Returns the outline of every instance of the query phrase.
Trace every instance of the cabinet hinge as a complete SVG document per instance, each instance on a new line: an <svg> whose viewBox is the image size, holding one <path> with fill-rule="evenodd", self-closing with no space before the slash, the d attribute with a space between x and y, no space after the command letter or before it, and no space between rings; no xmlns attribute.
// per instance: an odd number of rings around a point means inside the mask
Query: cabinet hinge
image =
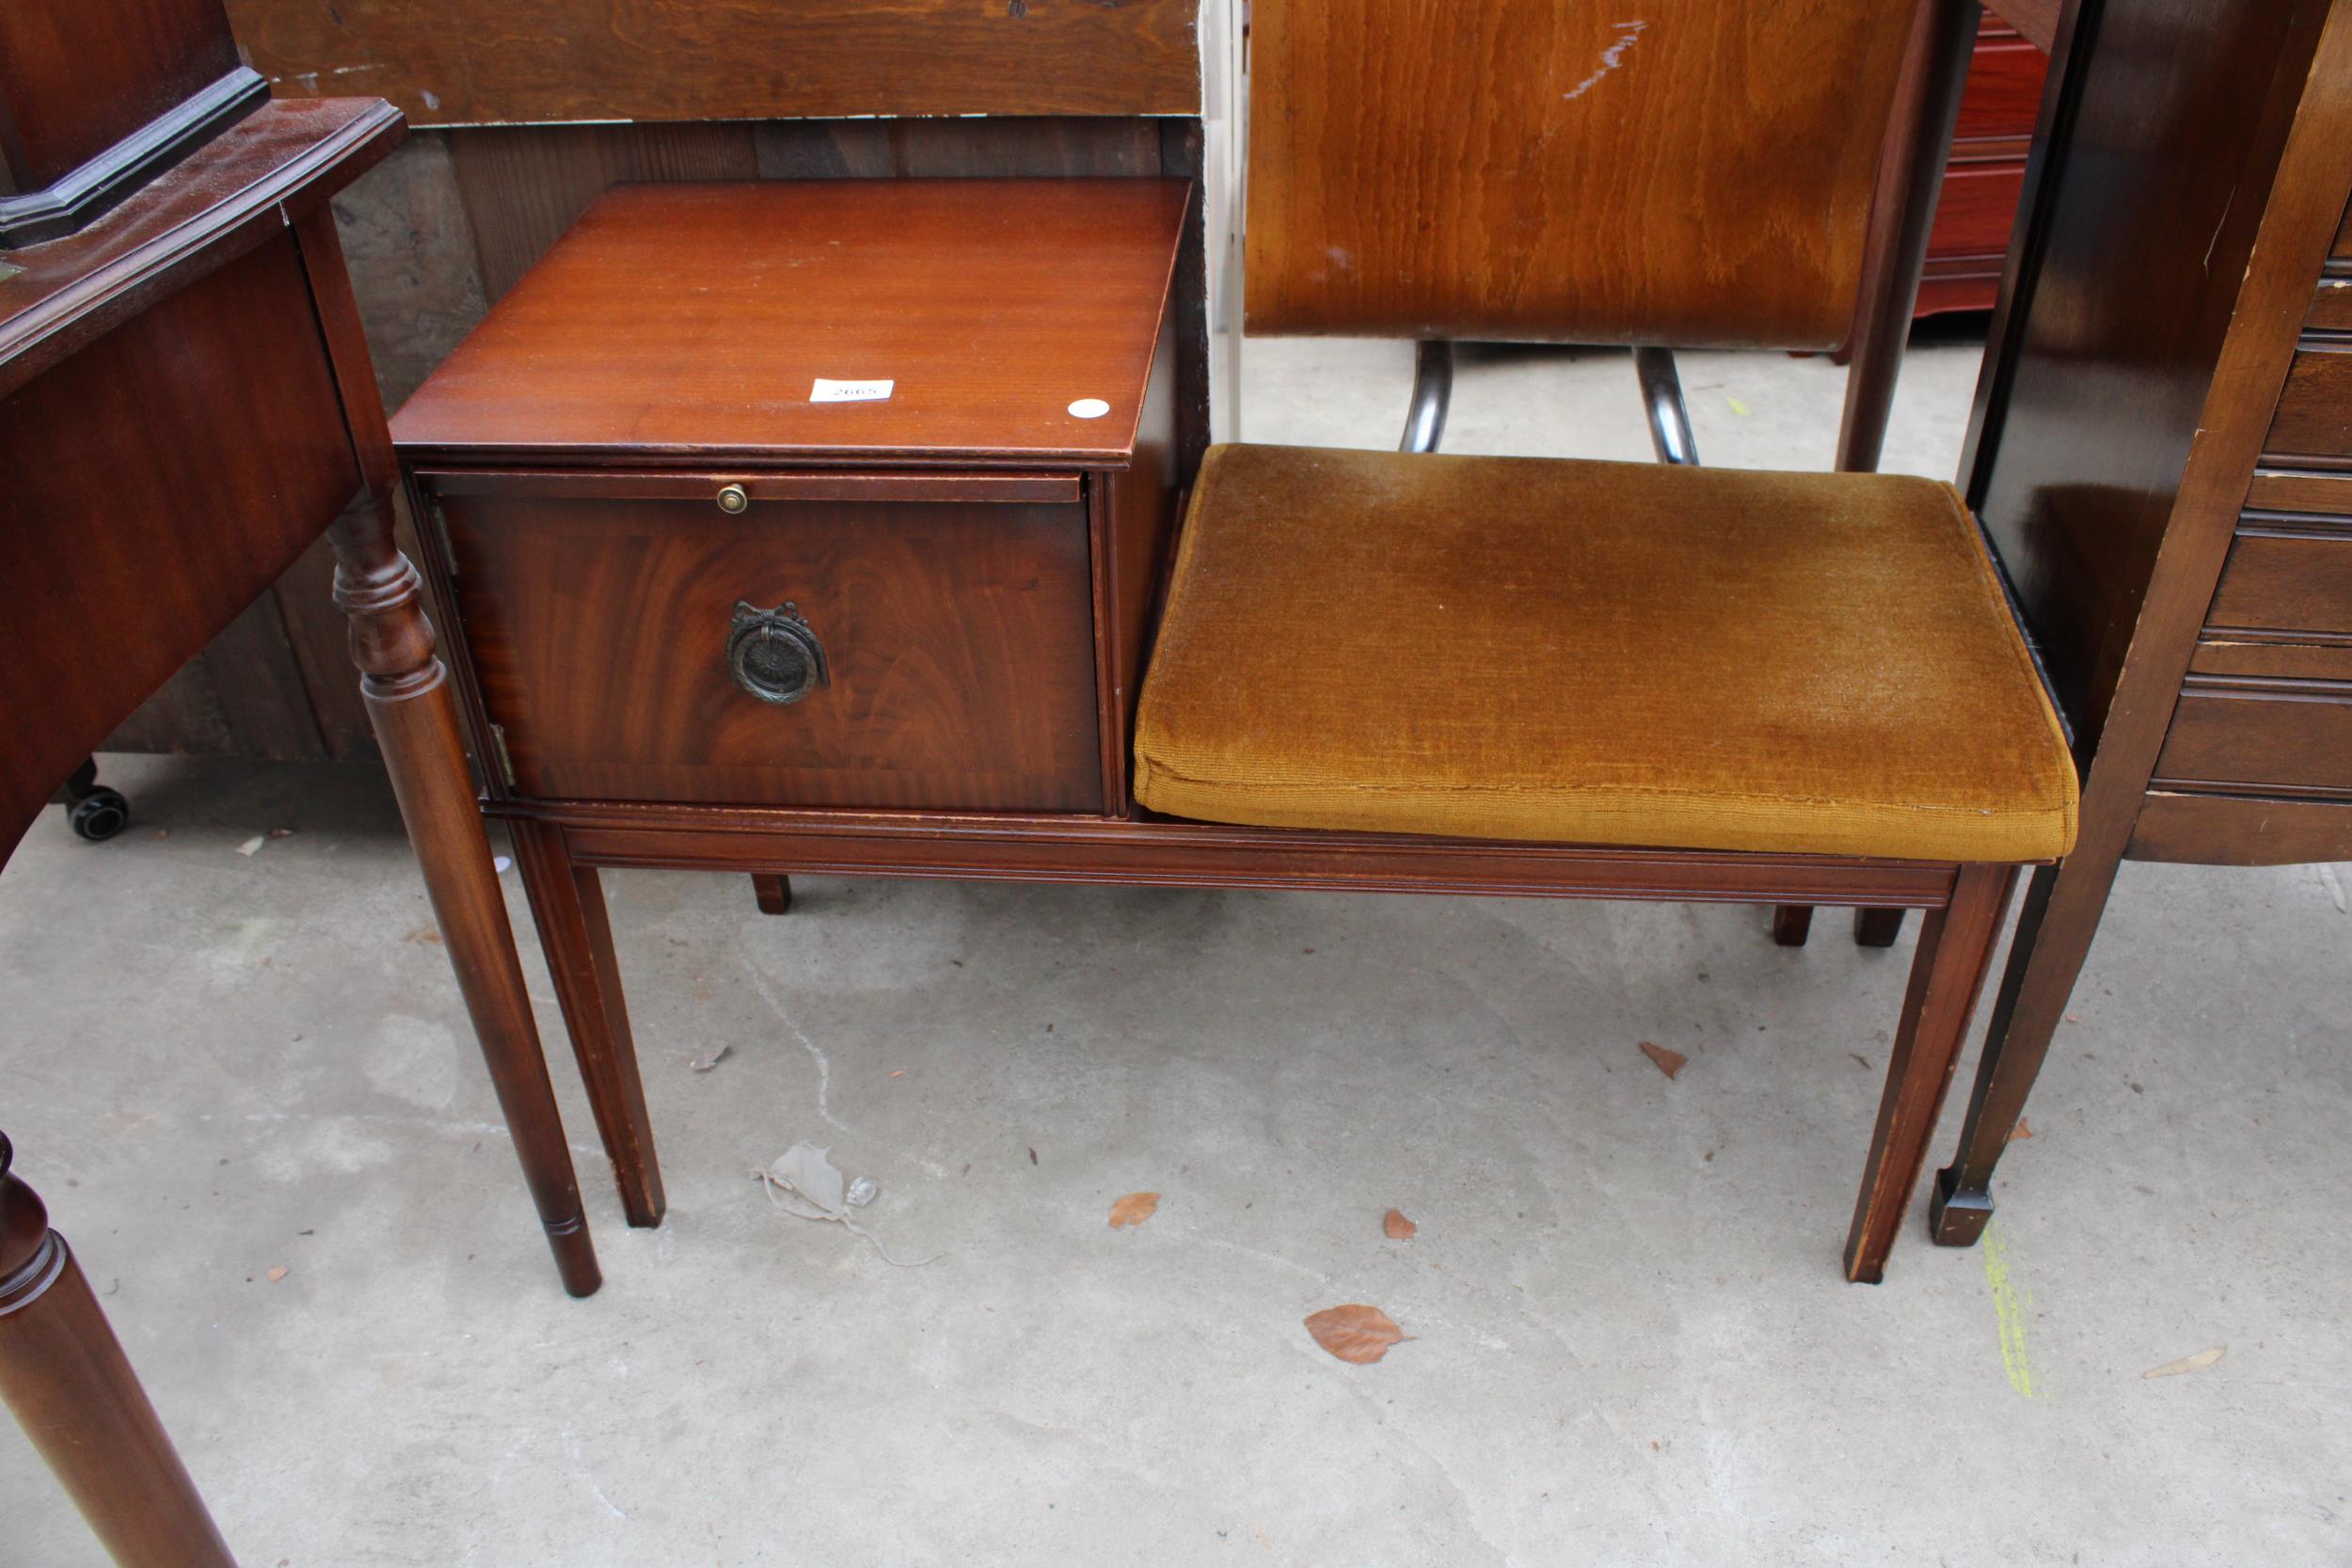
<svg viewBox="0 0 2352 1568"><path fill-rule="evenodd" d="M502 725L493 722L488 725L492 750L495 755L496 764L506 786L510 789L516 788L516 776L508 746L506 735Z"/></svg>

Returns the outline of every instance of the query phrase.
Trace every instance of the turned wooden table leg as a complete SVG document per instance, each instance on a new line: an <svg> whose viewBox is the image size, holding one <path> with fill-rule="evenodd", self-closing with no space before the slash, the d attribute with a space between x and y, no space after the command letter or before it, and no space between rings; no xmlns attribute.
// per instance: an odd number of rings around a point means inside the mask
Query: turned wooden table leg
<svg viewBox="0 0 2352 1568"><path fill-rule="evenodd" d="M1850 1280L1877 1284L1917 1179L1997 942L2015 879L2015 866L1965 864L1959 870L1948 907L1926 913L1847 1246L1846 1270Z"/></svg>
<svg viewBox="0 0 2352 1568"><path fill-rule="evenodd" d="M234 1560L163 1428L64 1239L48 1227L45 1208L30 1188L8 1172L11 1151L0 1134L0 1396L119 1568L235 1568ZM0 1556L8 1553L6 1513L0 1513Z"/></svg>
<svg viewBox="0 0 2352 1568"><path fill-rule="evenodd" d="M353 656L362 673L362 690L455 974L566 1291L578 1297L595 1292L601 1281L568 1149L463 750L453 695L419 598L419 574L394 546L389 499L365 493L328 531L337 560L335 599L351 618Z"/></svg>
<svg viewBox="0 0 2352 1568"><path fill-rule="evenodd" d="M1994 1212L1989 1184L2026 1102L2094 937L2120 863L2110 856L2080 852L2058 865L2036 870L2024 901L2016 936L1990 1022L1954 1164L1939 1172L1929 1210L1931 1235L1939 1245L1966 1246L1976 1243Z"/></svg>
<svg viewBox="0 0 2352 1568"><path fill-rule="evenodd" d="M572 862L561 829L518 821L511 829L541 942L605 1148L612 1164L629 1225L657 1227L663 1217L666 1202L598 870Z"/></svg>

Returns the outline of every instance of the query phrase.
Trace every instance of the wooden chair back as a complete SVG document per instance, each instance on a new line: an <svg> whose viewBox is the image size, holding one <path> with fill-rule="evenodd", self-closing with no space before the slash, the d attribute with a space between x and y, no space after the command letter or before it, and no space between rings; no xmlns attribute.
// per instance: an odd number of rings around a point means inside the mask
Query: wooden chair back
<svg viewBox="0 0 2352 1568"><path fill-rule="evenodd" d="M1833 350L1850 341L1867 265L1896 247L1871 245L1872 211L1915 16L1912 0L1256 0L1251 35L1245 284L1249 332Z"/></svg>

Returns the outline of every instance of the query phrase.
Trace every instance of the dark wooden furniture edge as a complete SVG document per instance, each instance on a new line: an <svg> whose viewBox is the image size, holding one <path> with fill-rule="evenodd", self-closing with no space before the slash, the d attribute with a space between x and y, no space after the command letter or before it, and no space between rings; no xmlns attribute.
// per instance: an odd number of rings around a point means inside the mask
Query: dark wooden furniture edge
<svg viewBox="0 0 2352 1568"><path fill-rule="evenodd" d="M106 222L56 245L92 247L93 253L72 280L0 317L0 397L4 397L152 301L242 255L327 200L331 192L387 156L406 134L398 111L376 100L331 100L304 104L265 104L190 155L152 185L139 210L151 210L169 227L116 244L115 227L126 228L133 208L119 207ZM327 134L308 140L262 178L217 194L205 183L245 153L246 137L298 126L303 119L333 124ZM0 309L9 308L9 288L0 285Z"/></svg>
<svg viewBox="0 0 2352 1568"><path fill-rule="evenodd" d="M124 199L187 153L267 100L270 86L258 72L241 66L47 186L0 198L0 250L27 246L73 233Z"/></svg>

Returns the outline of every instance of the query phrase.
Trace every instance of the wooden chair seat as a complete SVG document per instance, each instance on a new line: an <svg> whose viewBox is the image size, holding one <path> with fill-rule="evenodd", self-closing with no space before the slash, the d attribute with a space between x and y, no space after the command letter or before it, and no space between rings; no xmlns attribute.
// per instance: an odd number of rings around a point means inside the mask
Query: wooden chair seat
<svg viewBox="0 0 2352 1568"><path fill-rule="evenodd" d="M2074 839L2078 788L2068 749L1971 520L1951 485L1913 478L1227 445L1211 450L1193 493L1161 630L1140 699L1135 754L1137 799L1157 813L1224 823L1571 843L2015 863L2060 857Z"/></svg>

